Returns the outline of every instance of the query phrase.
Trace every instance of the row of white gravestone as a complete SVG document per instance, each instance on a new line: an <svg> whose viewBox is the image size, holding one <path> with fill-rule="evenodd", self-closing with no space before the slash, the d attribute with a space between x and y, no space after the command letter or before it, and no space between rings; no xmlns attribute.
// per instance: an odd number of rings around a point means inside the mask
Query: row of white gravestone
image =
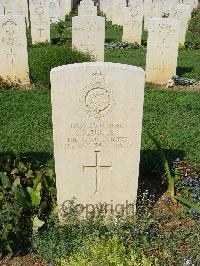
<svg viewBox="0 0 200 266"><path fill-rule="evenodd" d="M177 59L178 55L179 35L179 30L180 24L177 19L162 18L160 19L150 19L150 27L148 39L146 67L146 78L148 82L162 84L172 77L176 72ZM1 16L1 29L0 33L1 41L1 60L2 62L0 70L0 75L4 78L8 77L13 81L20 80L22 84L28 83L28 66L27 45L26 34L25 17L19 16L4 16ZM72 44L74 48L83 52L88 52L94 56L94 60L100 61L104 61L105 20L105 18L96 16L78 16L73 18L72 33Z"/></svg>
<svg viewBox="0 0 200 266"><path fill-rule="evenodd" d="M28 0L30 1L24 0L0 0L0 15L22 15L26 17L27 26L29 26L29 13L30 11L31 32L32 40L33 44L40 42L50 41L50 22L57 22L60 20L64 20L66 14L69 14L72 8L72 0Z"/></svg>
<svg viewBox="0 0 200 266"><path fill-rule="evenodd" d="M177 61L178 55L180 27L180 21L176 19L168 18L154 18L150 20L149 25L149 29L147 45L146 66L146 81L152 83L161 84L165 84L172 76L176 74ZM97 16L79 16L73 17L72 24L72 46L78 50L82 52L86 52L93 56L95 61L104 61L104 51L105 29L105 18Z"/></svg>
<svg viewBox="0 0 200 266"><path fill-rule="evenodd" d="M147 53L146 74L148 82L164 84L169 78L176 73L179 39L179 33L180 23L174 19L163 19L151 19L150 21L152 24L149 31ZM20 80L22 84L26 84L28 81L28 71L27 48L25 24L25 20L18 16L2 16L2 30L1 34L2 38L2 47L5 47L2 51L2 60L6 67L1 69L1 77L9 77L12 81ZM105 18L96 16L79 16L73 18L72 33L72 44L74 48L83 52L87 52L94 56L94 60L100 61L104 61L104 51L105 29ZM23 60L18 60L19 53L21 53ZM20 67L16 66L16 62L20 62ZM158 53L155 55L155 50Z"/></svg>
<svg viewBox="0 0 200 266"><path fill-rule="evenodd" d="M13 15L14 13L18 14L22 13L26 13L22 7L23 6L27 5L27 1L16 0L10 1L2 0L4 7L2 12L0 16L0 48L1 46L0 53L1 64L0 67L0 76L5 79L25 85L29 83L29 67L28 63L27 42L26 29L27 15ZM41 0L29 0L29 6L31 22L31 27L32 43L50 41L50 33L49 10L49 1Z"/></svg>
<svg viewBox="0 0 200 266"><path fill-rule="evenodd" d="M189 21L191 17L191 6L187 4L178 4L179 0L171 0L167 1L157 0L146 0L143 4L143 0L129 0L128 7L127 6L127 2L124 0L116 0L112 6L112 10L108 8L111 4L112 0L102 0L101 5L101 9L107 16L110 21L111 19L113 24L123 25L123 41L126 42L142 44L141 43L143 20L144 15L144 29L148 30L149 19L154 18L162 18L162 14L168 14L166 16L180 20L181 24L179 38L180 45L185 43L185 37Z"/></svg>
<svg viewBox="0 0 200 266"><path fill-rule="evenodd" d="M112 24L117 24L123 26L124 18L124 10L127 6L135 8L144 14L144 27L147 31L148 29L148 20L151 18L155 17L160 18L164 16L167 16L172 17L174 14L174 9L175 11L177 5L180 4L184 4L189 5L191 9L190 8L191 12L193 8L197 8L198 4L198 0L143 0L100 0L100 7L101 11L107 15L107 19L112 21L114 23Z"/></svg>

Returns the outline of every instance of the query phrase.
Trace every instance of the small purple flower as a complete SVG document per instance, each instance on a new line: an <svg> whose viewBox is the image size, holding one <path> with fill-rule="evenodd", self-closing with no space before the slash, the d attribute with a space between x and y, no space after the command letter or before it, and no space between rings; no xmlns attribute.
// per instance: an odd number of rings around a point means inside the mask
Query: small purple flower
<svg viewBox="0 0 200 266"><path fill-rule="evenodd" d="M182 184L176 184L175 187L178 188L182 187Z"/></svg>
<svg viewBox="0 0 200 266"><path fill-rule="evenodd" d="M195 208L192 208L191 210L191 214L194 216L198 215L197 214L197 212Z"/></svg>
<svg viewBox="0 0 200 266"><path fill-rule="evenodd" d="M165 204L169 204L170 203L170 199L167 197L166 196L164 200Z"/></svg>
<svg viewBox="0 0 200 266"><path fill-rule="evenodd" d="M172 216L171 214L168 214L167 218L169 219L167 220L171 220Z"/></svg>

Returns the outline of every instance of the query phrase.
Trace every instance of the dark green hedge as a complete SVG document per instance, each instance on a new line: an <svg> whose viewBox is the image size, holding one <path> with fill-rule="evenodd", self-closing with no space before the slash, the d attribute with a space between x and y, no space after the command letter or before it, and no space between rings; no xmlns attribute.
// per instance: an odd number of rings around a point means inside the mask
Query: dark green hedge
<svg viewBox="0 0 200 266"><path fill-rule="evenodd" d="M46 85L50 86L50 72L52 68L68 64L78 63L91 61L89 55L84 54L71 49L67 47L63 46L45 45L47 46L39 47L33 47L29 48L29 61L30 75L31 83Z"/></svg>

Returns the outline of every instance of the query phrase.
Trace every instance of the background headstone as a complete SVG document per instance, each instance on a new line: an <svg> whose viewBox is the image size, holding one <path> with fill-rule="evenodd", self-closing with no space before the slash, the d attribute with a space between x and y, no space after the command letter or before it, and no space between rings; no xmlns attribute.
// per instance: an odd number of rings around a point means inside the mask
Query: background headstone
<svg viewBox="0 0 200 266"><path fill-rule="evenodd" d="M113 4L113 0L101 0L100 3L100 9L105 15L106 13L106 17L108 21L112 21L112 16Z"/></svg>
<svg viewBox="0 0 200 266"><path fill-rule="evenodd" d="M104 17L96 16L76 16L72 18L72 47L80 51L91 54L95 59L97 61L104 61L104 53L105 31L105 19Z"/></svg>
<svg viewBox="0 0 200 266"><path fill-rule="evenodd" d="M13 8L15 5L15 0L1 0L1 1L4 6L5 10L5 14L8 15L14 14L13 13Z"/></svg>
<svg viewBox="0 0 200 266"><path fill-rule="evenodd" d="M60 207L63 203L74 198L84 206L87 204L92 204L105 203L114 205L132 203L136 201L138 184L141 138L143 109L144 89L144 71L140 68L132 66L112 63L82 63L54 68L51 72L51 89L54 149L57 189L57 199Z"/></svg>
<svg viewBox="0 0 200 266"><path fill-rule="evenodd" d="M27 45L26 32L26 28L25 17L16 15L17 16L9 15L0 16L0 61L1 62L0 67L0 76L13 82L21 83L23 85L29 83L29 75L28 58Z"/></svg>
<svg viewBox="0 0 200 266"><path fill-rule="evenodd" d="M147 45L146 68L146 81L152 83L160 84L164 84L168 80L172 78L172 76L176 74L177 60L178 56L179 38L180 23L178 20L169 18L154 18L149 20L148 37Z"/></svg>
<svg viewBox="0 0 200 266"><path fill-rule="evenodd" d="M124 18L126 5L126 1L124 0L115 0L113 1L112 14L112 24L120 25L123 26L124 22Z"/></svg>
<svg viewBox="0 0 200 266"><path fill-rule="evenodd" d="M70 13L72 9L72 0L60 0L60 4L61 16L61 20L65 20L65 16L70 14Z"/></svg>
<svg viewBox="0 0 200 266"><path fill-rule="evenodd" d="M5 9L2 3L0 1L0 15L5 15Z"/></svg>
<svg viewBox="0 0 200 266"><path fill-rule="evenodd" d="M50 41L50 26L49 7L49 0L30 0L29 5L30 3L30 13L31 27L32 44L43 42Z"/></svg>
<svg viewBox="0 0 200 266"><path fill-rule="evenodd" d="M94 2L91 0L87 1L89 2L84 2L79 5L78 8L78 16L86 15L97 16L97 6L94 6Z"/></svg>
<svg viewBox="0 0 200 266"><path fill-rule="evenodd" d="M27 0L1 0L1 1L5 8L5 14L8 15L21 15L26 17L26 22L28 27L29 27L29 23L28 8L28 4Z"/></svg>
<svg viewBox="0 0 200 266"><path fill-rule="evenodd" d="M143 14L140 12L141 11L131 7L126 7L125 12L125 16L124 20L125 22L123 28L123 36L122 38L123 42L134 43L142 44L141 43L142 32Z"/></svg>
<svg viewBox="0 0 200 266"><path fill-rule="evenodd" d="M183 4L179 4L176 9L175 16L175 18L179 20L180 22L180 28L179 39L179 43L184 45L185 41L185 38L188 27L189 22L191 18L191 7L188 5Z"/></svg>
<svg viewBox="0 0 200 266"><path fill-rule="evenodd" d="M28 4L27 0L15 0L14 4L15 3L13 14L25 16L26 17L26 21L28 28L29 26L29 17Z"/></svg>
<svg viewBox="0 0 200 266"><path fill-rule="evenodd" d="M51 23L55 23L59 21L61 16L60 7L60 5L59 0L50 0L49 5L50 21Z"/></svg>
<svg viewBox="0 0 200 266"><path fill-rule="evenodd" d="M197 8L198 6L198 0L182 0L182 3L188 5L192 6L191 7L191 9Z"/></svg>

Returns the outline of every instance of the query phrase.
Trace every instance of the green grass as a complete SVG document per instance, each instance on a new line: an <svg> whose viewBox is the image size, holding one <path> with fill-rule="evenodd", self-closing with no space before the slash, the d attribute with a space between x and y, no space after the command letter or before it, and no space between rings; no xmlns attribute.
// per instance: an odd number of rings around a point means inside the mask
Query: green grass
<svg viewBox="0 0 200 266"><path fill-rule="evenodd" d="M146 59L146 50L145 48L142 48L138 49L105 49L105 61L110 62L121 63L126 64L135 65L144 69L145 69ZM198 50L180 50L179 53L177 69L177 74L184 77L193 78L200 80L200 51Z"/></svg>
<svg viewBox="0 0 200 266"><path fill-rule="evenodd" d="M154 165L154 156L152 156L156 149L153 144L147 136L148 130L159 139L160 134L164 134L165 138L164 147L175 160L175 156L182 156L182 158L195 162L200 158L200 130L199 126L200 122L200 93L193 93L151 89L145 89L145 100L142 145L142 160L145 160L144 167L148 170L150 166L148 163L150 159ZM22 153L31 154L35 156L38 154L42 158L48 158L48 162L52 163L53 159L52 129L51 118L51 113L50 90L44 89L27 90L1 91L0 96L1 107L0 114L0 151L4 153L16 150Z"/></svg>
<svg viewBox="0 0 200 266"><path fill-rule="evenodd" d="M84 61L88 59L82 55L78 55L71 51L69 47L49 44L41 47L29 47L30 74L32 82L43 83L45 88L31 90L27 91L23 90L5 91L0 92L1 109L0 114L0 148L1 152L11 152L13 149L23 153L31 153L37 155L41 158L47 158L49 162L53 162L52 128L51 119L51 113L50 92L47 88L49 77L49 72L52 67L59 65L76 62L77 60ZM145 163L151 161L153 166L155 147L146 136L148 130L158 138L160 134L164 134L165 138L164 148L171 154L173 160L175 156L195 162L198 161L200 153L199 138L199 129L200 119L199 115L200 107L200 93L170 91L148 88L145 92L144 120L142 142L142 161L144 161L144 168L148 170L151 164ZM138 49L105 49L105 61L135 65L145 68L146 47ZM200 54L199 50L182 50L179 52L178 69L178 75L200 79ZM64 42L71 43L71 20L51 27L51 36L55 43ZM106 22L106 41L120 41L122 36L122 28L117 26L112 26L110 22ZM143 36L143 43L146 39L147 35L144 31ZM189 38L191 38L191 34L188 34Z"/></svg>
<svg viewBox="0 0 200 266"><path fill-rule="evenodd" d="M142 48L138 49L105 49L105 61L134 65L141 67L145 70L146 60L146 48ZM184 77L193 78L200 80L200 50L180 50L179 53L177 69L177 74ZM106 42L118 42L122 40L122 27L116 26L112 27L111 22L106 22ZM193 38L191 33L189 31L186 36L186 41L189 42L195 41L200 43L200 38L198 37ZM142 43L145 43L147 39L147 32L143 32Z"/></svg>

